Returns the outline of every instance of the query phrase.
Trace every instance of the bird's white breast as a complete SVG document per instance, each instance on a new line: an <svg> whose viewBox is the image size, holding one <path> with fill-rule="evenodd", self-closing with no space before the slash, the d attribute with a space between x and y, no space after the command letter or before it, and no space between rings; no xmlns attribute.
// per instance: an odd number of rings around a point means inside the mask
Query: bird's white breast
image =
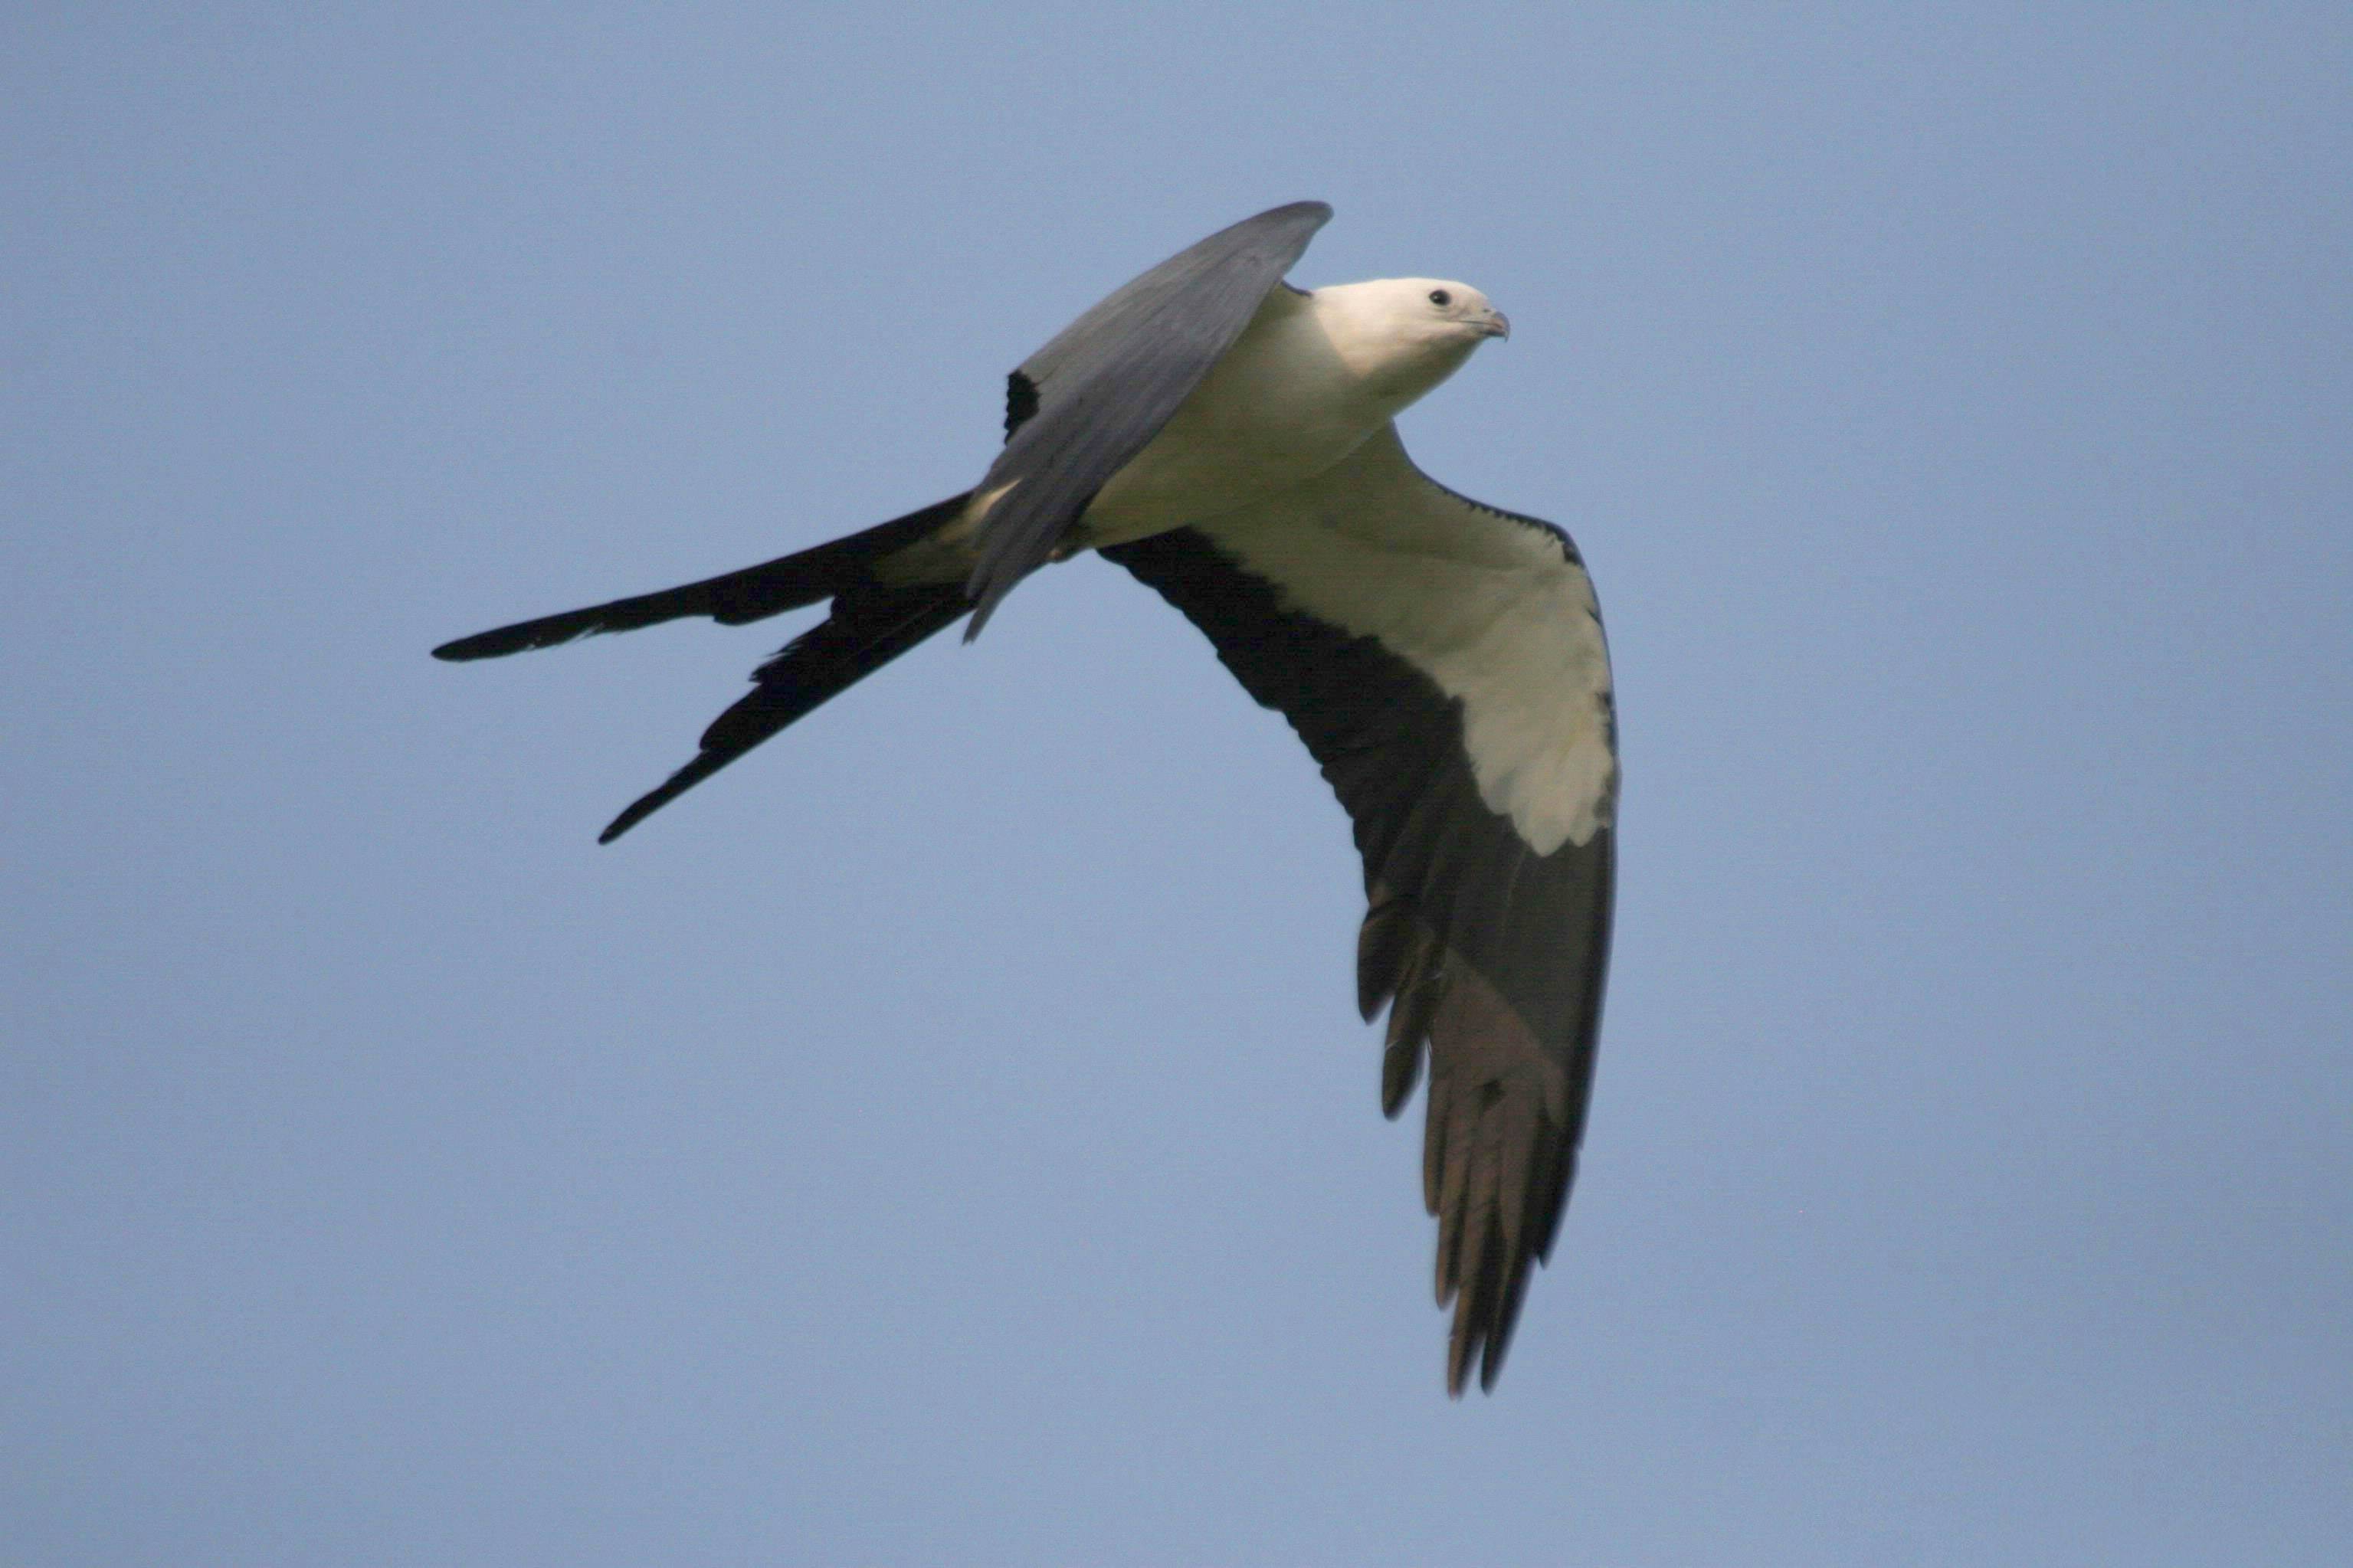
<svg viewBox="0 0 2353 1568"><path fill-rule="evenodd" d="M1333 468L1408 403L1367 374L1366 356L1348 340L1345 320L1314 296L1278 288L1268 296L1247 330L1188 396L1152 442L1101 490L1082 520L1086 545L1092 547L1118 543L1231 512Z"/></svg>

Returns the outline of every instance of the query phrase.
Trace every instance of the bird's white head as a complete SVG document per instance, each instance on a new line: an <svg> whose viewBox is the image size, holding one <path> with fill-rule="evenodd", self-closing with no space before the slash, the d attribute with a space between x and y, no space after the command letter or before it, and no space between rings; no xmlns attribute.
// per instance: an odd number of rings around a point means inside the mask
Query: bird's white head
<svg viewBox="0 0 2353 1568"><path fill-rule="evenodd" d="M1419 278L1379 279L1319 289L1313 294L1317 311L1335 347L1354 372L1402 405L1430 391L1451 374L1486 339L1509 336L1509 321L1480 290L1457 281Z"/></svg>

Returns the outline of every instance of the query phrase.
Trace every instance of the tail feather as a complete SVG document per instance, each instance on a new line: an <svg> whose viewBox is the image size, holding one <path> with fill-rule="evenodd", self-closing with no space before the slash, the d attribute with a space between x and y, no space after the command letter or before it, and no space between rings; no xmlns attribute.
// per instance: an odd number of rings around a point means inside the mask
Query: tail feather
<svg viewBox="0 0 2353 1568"><path fill-rule="evenodd" d="M865 571L872 563L920 541L961 514L967 498L962 495L814 548L731 573L652 593L537 618L456 639L432 649L435 658L451 661L468 661L556 646L586 635L631 630L686 616L707 616L726 626L745 624L818 602L865 580Z"/></svg>
<svg viewBox="0 0 2353 1568"><path fill-rule="evenodd" d="M650 814L888 662L970 613L973 605L961 582L889 584L876 577L875 566L961 517L967 497L960 495L913 513L796 554L678 587L526 621L448 642L432 650L438 658L463 662L550 647L586 635L634 629L684 616L707 616L725 625L744 624L831 598L829 618L797 637L754 673L754 689L722 713L704 731L697 756L617 816L598 838L607 844Z"/></svg>
<svg viewBox="0 0 2353 1568"><path fill-rule="evenodd" d="M838 596L828 619L794 640L754 672L754 689L720 714L703 733L698 755L618 815L600 834L598 843L610 843L639 821L892 659L965 616L972 606L960 584Z"/></svg>

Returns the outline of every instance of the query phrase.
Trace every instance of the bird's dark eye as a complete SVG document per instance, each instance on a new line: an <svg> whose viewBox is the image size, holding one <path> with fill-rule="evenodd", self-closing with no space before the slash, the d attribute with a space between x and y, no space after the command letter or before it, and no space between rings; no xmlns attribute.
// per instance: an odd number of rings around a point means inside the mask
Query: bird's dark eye
<svg viewBox="0 0 2353 1568"><path fill-rule="evenodd" d="M1444 307L1451 303L1451 294L1447 289L1432 289L1428 296L1430 302L1436 306Z"/></svg>

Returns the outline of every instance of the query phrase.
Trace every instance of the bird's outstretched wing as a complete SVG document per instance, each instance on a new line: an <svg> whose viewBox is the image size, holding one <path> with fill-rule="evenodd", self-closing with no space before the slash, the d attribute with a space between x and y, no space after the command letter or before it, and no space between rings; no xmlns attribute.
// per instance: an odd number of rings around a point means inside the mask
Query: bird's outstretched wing
<svg viewBox="0 0 2353 1568"><path fill-rule="evenodd" d="M1213 364L1227 352L1332 213L1327 204L1309 201L1275 207L1212 235L1129 282L1081 316L1013 372L1008 380L1006 445L975 493L997 497L981 525L977 559L966 587L976 607L965 637L976 636L1004 595L1027 574L1044 563L1103 486L1147 446Z"/></svg>
<svg viewBox="0 0 2353 1568"><path fill-rule="evenodd" d="M1439 1221L1437 1296L1455 1305L1447 1379L1458 1394L1472 1366L1491 1387L1506 1349L1532 1263L1547 1256L1572 1180L1593 1071L1611 921L1618 770L1608 654L1590 584L1572 542L1552 525L1484 507L1448 491L1414 468L1390 426L1327 475L1240 514L1104 550L1200 626L1250 695L1290 719L1352 817L1371 903L1358 939L1359 1000L1366 1019L1390 1008L1381 1093L1385 1112L1398 1113L1428 1054L1430 1072L1424 1173L1426 1205Z"/></svg>

